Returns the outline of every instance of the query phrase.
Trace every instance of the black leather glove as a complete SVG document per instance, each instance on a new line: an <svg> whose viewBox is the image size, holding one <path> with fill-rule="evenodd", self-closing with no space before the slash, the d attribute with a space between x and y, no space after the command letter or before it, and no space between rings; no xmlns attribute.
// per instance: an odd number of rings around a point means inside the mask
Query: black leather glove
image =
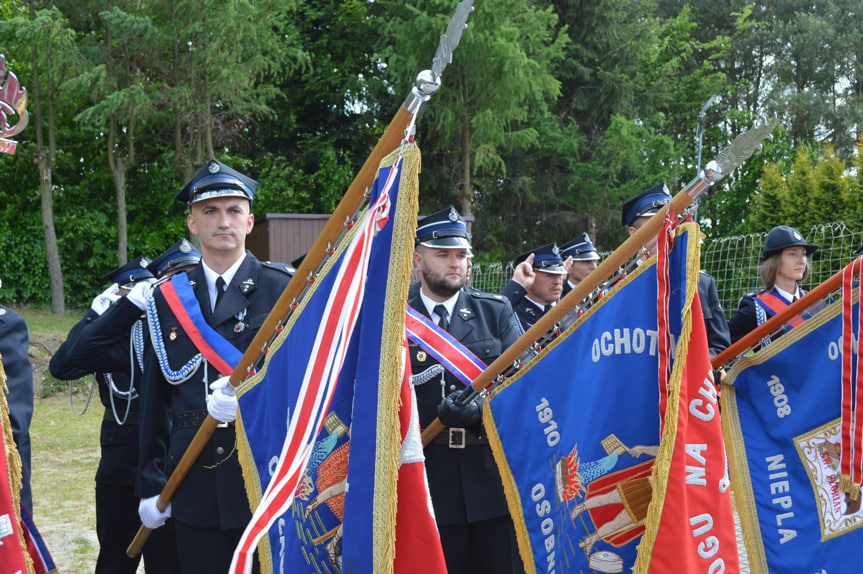
<svg viewBox="0 0 863 574"><path fill-rule="evenodd" d="M471 389L465 389L456 391L446 396L442 402L438 405L438 416L441 422L448 427L465 428L478 428L481 423L482 410L479 393L464 405L461 404L463 393L476 393Z"/></svg>

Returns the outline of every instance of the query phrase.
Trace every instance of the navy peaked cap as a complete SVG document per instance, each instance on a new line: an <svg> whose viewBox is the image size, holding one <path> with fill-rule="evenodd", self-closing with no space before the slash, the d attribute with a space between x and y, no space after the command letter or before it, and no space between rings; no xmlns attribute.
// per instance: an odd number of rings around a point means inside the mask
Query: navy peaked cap
<svg viewBox="0 0 863 574"><path fill-rule="evenodd" d="M587 233L582 233L581 235L566 243L560 247L560 254L562 258L572 257L573 261L581 261L598 260L599 256L596 249Z"/></svg>
<svg viewBox="0 0 863 574"><path fill-rule="evenodd" d="M638 217L654 215L665 205L671 201L672 197L665 183L663 182L651 188L628 200L622 205L622 223L630 227Z"/></svg>
<svg viewBox="0 0 863 574"><path fill-rule="evenodd" d="M526 260L528 256L533 252L534 258L532 266L534 270L554 274L559 274L563 275L567 273L564 267L564 263L559 249L556 243L552 242L544 245L532 250L518 255L515 260L516 265Z"/></svg>
<svg viewBox="0 0 863 574"><path fill-rule="evenodd" d="M146 257L139 255L127 263L114 269L105 275L104 279L113 283L117 283L120 287L130 287L135 283L145 279L151 279L155 277L146 267L152 262Z"/></svg>
<svg viewBox="0 0 863 574"><path fill-rule="evenodd" d="M195 265L201 260L201 253L186 239L184 238L179 240L148 265L148 269L156 278L161 278L170 272L178 268Z"/></svg>
<svg viewBox="0 0 863 574"><path fill-rule="evenodd" d="M780 252L789 247L801 246L805 248L808 256L818 249L818 245L808 244L798 230L788 226L781 225L773 228L768 233L763 249L762 259L766 260L772 255Z"/></svg>
<svg viewBox="0 0 863 574"><path fill-rule="evenodd" d="M470 238L465 221L452 205L447 208L427 216L419 220L416 232L415 245L421 245L439 248L462 248L467 249L471 248Z"/></svg>
<svg viewBox="0 0 863 574"><path fill-rule="evenodd" d="M224 196L233 196L244 197L252 202L254 194L258 186L258 182L214 159L210 159L203 168L196 173L190 181L189 180L175 197L179 201L191 205L199 201Z"/></svg>

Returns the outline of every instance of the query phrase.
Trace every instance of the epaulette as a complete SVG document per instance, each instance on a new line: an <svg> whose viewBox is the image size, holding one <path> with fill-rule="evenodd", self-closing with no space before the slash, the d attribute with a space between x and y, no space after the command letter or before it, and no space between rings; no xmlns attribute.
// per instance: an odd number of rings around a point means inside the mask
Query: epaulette
<svg viewBox="0 0 863 574"><path fill-rule="evenodd" d="M278 270L291 276L295 275L296 269L290 265L283 263L267 261L263 261L262 265L272 269Z"/></svg>
<svg viewBox="0 0 863 574"><path fill-rule="evenodd" d="M495 300L501 302L508 300L504 296L497 294L482 291L471 288L470 288L469 292L466 288L465 290L466 293L471 296L483 299Z"/></svg>

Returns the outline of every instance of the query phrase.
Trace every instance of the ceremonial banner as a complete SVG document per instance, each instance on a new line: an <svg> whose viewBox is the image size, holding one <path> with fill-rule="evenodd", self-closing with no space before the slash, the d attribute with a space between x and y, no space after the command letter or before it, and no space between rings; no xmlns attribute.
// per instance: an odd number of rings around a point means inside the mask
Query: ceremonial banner
<svg viewBox="0 0 863 574"><path fill-rule="evenodd" d="M32 572L32 564L29 560L20 520L21 461L13 437L6 395L8 391L6 384L6 374L0 361L0 574L12 574L20 572Z"/></svg>
<svg viewBox="0 0 863 574"><path fill-rule="evenodd" d="M859 502L840 490L843 337L843 305L836 301L757 352L738 361L728 373L721 400L732 481L752 573L842 573L860 571L863 558L863 516ZM856 298L850 310L856 323L859 314L859 303ZM854 336L853 352L856 367L858 334Z"/></svg>
<svg viewBox="0 0 863 574"><path fill-rule="evenodd" d="M484 416L516 526L520 552L528 572L694 572L738 571L731 502L725 479L725 462L702 316L697 301L698 251L697 226L683 225L668 263L667 333L671 341L670 374L661 399L659 365L668 364L660 355L662 333L658 326L657 264L643 263L544 350L524 370L491 393ZM667 415L663 425L659 415L663 399Z"/></svg>
<svg viewBox="0 0 863 574"><path fill-rule="evenodd" d="M410 276L417 209L419 150L411 145L384 158L371 194L369 210L334 252L271 347L263 368L238 389L240 412L238 428L242 465L254 516L237 551L232 571L248 571L249 562L240 555L253 549L257 539L264 572L391 572L396 554L396 515L401 502L420 501L419 509L426 508L426 520L410 523L399 513L400 527L408 523L415 531L431 525L416 419L412 412L411 390L405 375L405 310ZM440 553L436 531L419 531L426 545L414 549L415 559L432 566ZM424 490L405 492L407 484Z"/></svg>

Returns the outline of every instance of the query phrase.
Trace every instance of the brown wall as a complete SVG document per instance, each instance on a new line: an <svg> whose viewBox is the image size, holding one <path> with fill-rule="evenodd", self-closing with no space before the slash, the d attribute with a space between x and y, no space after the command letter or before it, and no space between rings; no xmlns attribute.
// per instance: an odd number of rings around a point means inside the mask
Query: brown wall
<svg viewBox="0 0 863 574"><path fill-rule="evenodd" d="M266 214L255 218L255 224L251 234L247 239L247 247L259 260L288 263L305 254L311 247L330 217L329 214Z"/></svg>

